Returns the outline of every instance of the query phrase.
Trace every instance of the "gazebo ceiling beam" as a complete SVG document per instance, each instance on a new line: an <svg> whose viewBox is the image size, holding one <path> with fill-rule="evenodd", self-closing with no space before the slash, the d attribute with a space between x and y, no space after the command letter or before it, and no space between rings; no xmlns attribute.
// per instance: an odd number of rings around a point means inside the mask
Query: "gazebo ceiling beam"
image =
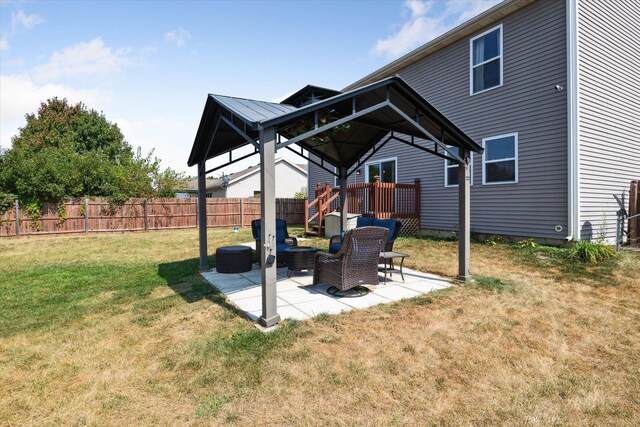
<svg viewBox="0 0 640 427"><path fill-rule="evenodd" d="M221 119L228 125L237 133L241 136L248 142L252 144L257 150L258 148L258 143L252 138L247 135L244 131L240 129L234 124L232 120L227 119L225 116L221 115ZM233 119L233 114L232 117Z"/></svg>
<svg viewBox="0 0 640 427"><path fill-rule="evenodd" d="M324 161L318 162L314 160L309 156L305 156L303 153L303 149L304 148L300 147L300 152L299 152L295 150L291 147L287 146L286 149L296 154L310 162L321 168L327 172L335 176L339 175L335 172L324 166Z"/></svg>
<svg viewBox="0 0 640 427"><path fill-rule="evenodd" d="M259 153L259 149L254 149L254 152L248 154L235 159L232 158L232 151L228 151L229 157L229 161L226 163L206 171L205 174L208 174L215 171L245 159Z"/></svg>
<svg viewBox="0 0 640 427"><path fill-rule="evenodd" d="M393 123L386 124L368 120L360 118L361 119L354 120L355 123L383 130L390 130L390 128L394 127L403 123L404 123L404 120L400 120Z"/></svg>
<svg viewBox="0 0 640 427"><path fill-rule="evenodd" d="M206 161L210 152L214 140L221 121L221 116L220 114L217 121L212 133L203 158L203 161Z"/></svg>
<svg viewBox="0 0 640 427"><path fill-rule="evenodd" d="M388 100L384 101L344 117L322 126L316 127L312 130L304 133L286 141L279 143L280 147L285 147L289 145L303 141L335 127L371 113L386 107L390 107L391 105Z"/></svg>
<svg viewBox="0 0 640 427"><path fill-rule="evenodd" d="M399 108L392 104L389 104L390 108L392 108L395 112L403 117L407 122L411 124L428 138L450 155L458 164L465 164L464 160L456 154L449 150L449 149L445 144L441 142L434 136L416 121L410 117L403 111Z"/></svg>
<svg viewBox="0 0 640 427"><path fill-rule="evenodd" d="M375 143L370 153L365 156L364 158L360 158L351 171L347 173L347 177L351 176L357 170L370 158L392 139L394 138L392 131L391 135L378 145Z"/></svg>
<svg viewBox="0 0 640 427"><path fill-rule="evenodd" d="M441 158L457 163L459 163L458 158L452 158L442 153L430 149L422 146L418 144L413 141L408 141L398 137L394 136L393 135L393 139L415 148L426 152L434 155Z"/></svg>

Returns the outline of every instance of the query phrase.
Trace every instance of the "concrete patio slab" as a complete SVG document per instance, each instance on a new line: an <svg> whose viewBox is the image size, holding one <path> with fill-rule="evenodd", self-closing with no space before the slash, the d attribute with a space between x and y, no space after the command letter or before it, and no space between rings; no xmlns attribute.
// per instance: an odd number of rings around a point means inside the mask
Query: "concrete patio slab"
<svg viewBox="0 0 640 427"><path fill-rule="evenodd" d="M379 296L386 298L392 301L398 301L402 299L415 297L421 295L422 293L413 290L402 286L389 284L381 288L378 288L372 291L373 294ZM425 293L430 291L430 289L425 289Z"/></svg>
<svg viewBox="0 0 640 427"><path fill-rule="evenodd" d="M356 297L334 296L327 294L328 284L312 285L312 272L294 273L291 278L286 278L287 268L278 268L276 285L278 290L277 309L282 319L305 320L322 313L334 314L355 309L360 309L413 297L452 286L452 281L435 275L404 268L405 283L397 271L383 283L382 272L380 276L380 284L375 286L366 286L371 290L368 294ZM251 319L255 321L261 314L261 274L259 266L254 265L252 270L246 273L232 274L219 273L214 270L202 273L202 277L221 292Z"/></svg>

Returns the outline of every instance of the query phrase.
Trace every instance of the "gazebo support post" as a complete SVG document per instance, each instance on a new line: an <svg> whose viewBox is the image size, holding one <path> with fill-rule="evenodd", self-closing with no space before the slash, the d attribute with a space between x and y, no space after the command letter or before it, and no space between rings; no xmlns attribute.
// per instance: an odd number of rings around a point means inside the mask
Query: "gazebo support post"
<svg viewBox="0 0 640 427"><path fill-rule="evenodd" d="M471 243L470 238L470 183L471 179L470 172L470 155L468 151L460 149L460 157L464 160L464 164L460 164L458 170L459 198L459 217L458 221L459 241L459 270L457 278L461 281L467 282L471 281L472 277L470 271L470 247Z"/></svg>
<svg viewBox="0 0 640 427"><path fill-rule="evenodd" d="M204 159L198 163L198 190L197 213L199 236L200 262L199 268L201 272L209 270L208 260L207 239L207 226L206 203L206 166L205 168L206 161Z"/></svg>
<svg viewBox="0 0 640 427"><path fill-rule="evenodd" d="M281 321L277 310L277 292L276 283L277 271L276 248L276 231L275 174L276 128L272 127L260 128L259 137L260 156L261 204L261 230L260 241L263 246L261 250L262 314L258 322L264 327L270 327Z"/></svg>
<svg viewBox="0 0 640 427"><path fill-rule="evenodd" d="M339 170L340 199L340 227L341 233L345 231L348 226L348 219L347 186L347 167L340 167Z"/></svg>

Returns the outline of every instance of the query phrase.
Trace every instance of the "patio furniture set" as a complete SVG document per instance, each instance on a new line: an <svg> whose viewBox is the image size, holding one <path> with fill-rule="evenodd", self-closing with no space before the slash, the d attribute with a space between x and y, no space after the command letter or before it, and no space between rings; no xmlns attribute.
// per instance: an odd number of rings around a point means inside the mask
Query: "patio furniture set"
<svg viewBox="0 0 640 427"><path fill-rule="evenodd" d="M384 220L360 217L356 227L338 236L331 236L329 253L323 252L318 248L307 246L298 246L297 238L289 236L286 220L276 219L276 250L277 262L287 267L287 276L290 277L293 272L313 271L313 284L327 284L331 285L328 291L331 295L344 296L337 293L353 290L363 294L368 290L361 285L377 285L379 281L379 272L383 271L386 284L387 274L396 271L393 262L394 258L400 260L399 271L404 283L403 267L404 259L410 255L393 251L393 243L399 234L401 222L391 219ZM227 246L216 249L216 270L221 273L239 273L251 270L253 259L252 249L247 246ZM256 245L257 260L261 260L260 220L253 220L251 226ZM379 268L380 263L385 266Z"/></svg>

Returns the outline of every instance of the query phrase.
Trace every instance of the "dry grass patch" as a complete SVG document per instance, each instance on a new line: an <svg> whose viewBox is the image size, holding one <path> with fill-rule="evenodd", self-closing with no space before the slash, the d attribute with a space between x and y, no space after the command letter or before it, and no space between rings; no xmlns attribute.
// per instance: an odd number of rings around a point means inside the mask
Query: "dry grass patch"
<svg viewBox="0 0 640 427"><path fill-rule="evenodd" d="M640 424L640 257L630 253L601 266L585 266L566 260L562 249L473 244L472 268L478 279L476 283L397 303L332 316L324 315L306 322L286 322L272 334L261 334L197 275L197 233L193 231L10 240L0 240L0 408L0 420L9 425L319 425L503 425L636 425ZM407 266L450 277L456 274L455 242L400 237L396 249L410 253ZM218 229L210 232L210 253L218 245L251 241L246 229L237 234ZM313 239L308 243L326 246L326 240Z"/></svg>

